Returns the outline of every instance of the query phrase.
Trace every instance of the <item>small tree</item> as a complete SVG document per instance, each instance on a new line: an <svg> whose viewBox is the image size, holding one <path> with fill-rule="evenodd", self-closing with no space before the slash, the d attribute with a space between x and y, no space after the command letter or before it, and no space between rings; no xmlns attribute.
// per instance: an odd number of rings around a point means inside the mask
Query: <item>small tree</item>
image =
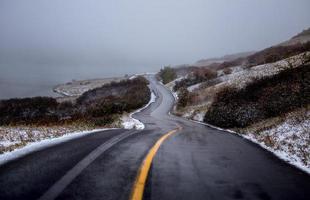
<svg viewBox="0 0 310 200"><path fill-rule="evenodd" d="M217 74L218 73L214 70L213 70L206 68L201 67L201 68L196 69L193 71L193 75L194 77L192 78L196 79L199 83L200 82L208 80L215 78L216 78Z"/></svg>
<svg viewBox="0 0 310 200"><path fill-rule="evenodd" d="M187 106L190 100L190 94L188 90L184 87L182 87L179 92L178 97L179 97L178 102L178 108L182 108Z"/></svg>
<svg viewBox="0 0 310 200"><path fill-rule="evenodd" d="M162 80L164 84L166 84L177 78L177 76L175 70L169 66L165 66L164 68L160 70L159 75Z"/></svg>
<svg viewBox="0 0 310 200"><path fill-rule="evenodd" d="M224 70L223 68L223 72L226 76L227 75L232 73L232 69L230 68L225 68Z"/></svg>

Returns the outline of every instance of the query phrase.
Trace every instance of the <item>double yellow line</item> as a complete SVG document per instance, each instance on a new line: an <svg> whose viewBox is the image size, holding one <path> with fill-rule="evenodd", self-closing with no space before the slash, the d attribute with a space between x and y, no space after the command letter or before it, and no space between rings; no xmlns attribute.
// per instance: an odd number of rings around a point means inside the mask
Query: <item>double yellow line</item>
<svg viewBox="0 0 310 200"><path fill-rule="evenodd" d="M162 143L170 136L179 130L181 130L181 129L180 125L178 128L171 131L170 131L161 137L150 150L144 160L140 168L134 184L130 200L142 200L144 191L145 185L149 170L151 166L152 161Z"/></svg>

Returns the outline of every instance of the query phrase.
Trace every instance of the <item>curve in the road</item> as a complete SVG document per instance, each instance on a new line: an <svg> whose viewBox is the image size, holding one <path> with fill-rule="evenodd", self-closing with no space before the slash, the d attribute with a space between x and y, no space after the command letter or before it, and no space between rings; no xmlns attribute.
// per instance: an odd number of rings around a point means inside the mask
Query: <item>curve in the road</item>
<svg viewBox="0 0 310 200"><path fill-rule="evenodd" d="M155 102L141 112L133 115L145 124L146 128L119 141L105 150L98 147L115 137L124 134L130 134L131 131L121 129L94 133L86 136L40 150L8 163L0 167L0 200L21 199L37 199L41 197L60 180L73 170L68 182L60 183L61 189L56 194L57 200L68 199L107 199L128 200L142 163L155 143L166 133L180 125L183 129L179 131L160 145L153 157L149 170L145 173L146 181L142 195L145 200L149 199L172 200L193 199L197 200L204 199L241 199L308 200L310 195L310 176L280 160L268 152L250 142L235 135L198 124L168 114L174 104L174 97L165 87L157 82L154 76L149 77L152 89L157 97ZM99 148L94 160L88 157ZM74 168L81 162L88 166ZM86 158L87 162L81 161Z"/></svg>
<svg viewBox="0 0 310 200"><path fill-rule="evenodd" d="M182 127L178 127L178 128L171 131L170 131L161 137L150 150L144 160L140 168L135 182L133 188L130 200L142 200L146 181L152 162L153 159L157 152L159 148L165 140L173 134L182 129Z"/></svg>

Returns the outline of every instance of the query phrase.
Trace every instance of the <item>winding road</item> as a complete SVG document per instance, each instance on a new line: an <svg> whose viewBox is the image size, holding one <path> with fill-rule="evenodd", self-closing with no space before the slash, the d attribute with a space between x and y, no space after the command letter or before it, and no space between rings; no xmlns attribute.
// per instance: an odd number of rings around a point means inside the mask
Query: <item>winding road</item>
<svg viewBox="0 0 310 200"><path fill-rule="evenodd" d="M161 200L172 199L178 200L187 199L200 200L217 199L221 200L230 199L256 199L267 200L271 199L286 200L310 199L310 176L278 159L272 154L264 150L258 146L236 135L223 131L218 130L180 118L168 114L174 103L174 99L170 92L162 85L157 82L153 76L148 76L151 88L157 97L156 101L141 112L133 115L147 126L144 130L128 130L118 129L93 133L88 135L39 150L0 166L0 200L15 199L21 200L36 199L46 200L51 199L96 199L113 200L144 199Z"/></svg>

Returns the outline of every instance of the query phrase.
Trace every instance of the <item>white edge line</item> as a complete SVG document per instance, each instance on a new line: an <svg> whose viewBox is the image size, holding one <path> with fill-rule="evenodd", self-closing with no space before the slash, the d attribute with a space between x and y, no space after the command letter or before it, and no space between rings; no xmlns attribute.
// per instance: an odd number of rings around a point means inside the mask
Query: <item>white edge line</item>
<svg viewBox="0 0 310 200"><path fill-rule="evenodd" d="M76 132L68 133L62 136L54 138L49 138L41 140L36 142L30 143L23 147L18 149L16 149L10 152L6 152L0 155L0 165L2 165L8 162L24 156L26 155L43 149L49 147L68 141L74 139L79 138L92 133L103 131L112 130L117 129L115 128L109 128L105 129L96 129L89 131Z"/></svg>

